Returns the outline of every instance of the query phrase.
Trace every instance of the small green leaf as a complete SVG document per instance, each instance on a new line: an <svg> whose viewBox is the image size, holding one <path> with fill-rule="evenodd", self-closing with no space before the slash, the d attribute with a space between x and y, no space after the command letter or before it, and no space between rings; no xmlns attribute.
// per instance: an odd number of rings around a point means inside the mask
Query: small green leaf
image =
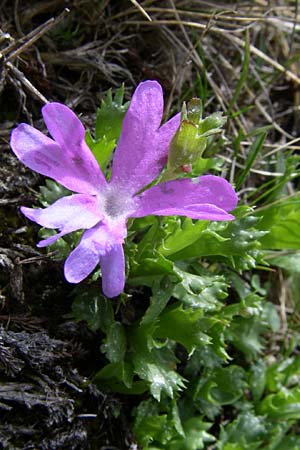
<svg viewBox="0 0 300 450"><path fill-rule="evenodd" d="M111 363L116 363L121 361L124 359L126 350L126 337L123 325L118 322L114 322L110 327L107 333L107 337L105 343L101 346L101 350L104 352Z"/></svg>
<svg viewBox="0 0 300 450"><path fill-rule="evenodd" d="M221 129L225 124L227 120L227 117L224 117L222 112L215 112L210 115L203 120L199 123L199 135L204 136L206 137L217 133L221 131Z"/></svg>
<svg viewBox="0 0 300 450"><path fill-rule="evenodd" d="M165 277L160 281L156 281L152 287L152 295L150 299L150 305L147 310L141 321L141 325L145 325L155 321L164 309L171 297L174 287L172 283Z"/></svg>
<svg viewBox="0 0 300 450"><path fill-rule="evenodd" d="M63 197L67 196L71 194L71 191L70 191L55 181L50 179L46 179L45 184L45 186L40 186L39 190L40 192L38 196L38 199L44 207L46 207L53 203L57 200Z"/></svg>
<svg viewBox="0 0 300 450"><path fill-rule="evenodd" d="M258 362L252 365L250 372L249 383L253 398L255 402L258 402L262 396L266 386L266 367L265 363L261 360L258 361Z"/></svg>
<svg viewBox="0 0 300 450"><path fill-rule="evenodd" d="M97 109L95 133L95 138L92 137L89 131L86 132L85 139L87 144L90 148L98 162L103 172L105 172L110 161L112 153L121 134L121 128L124 117L129 105L129 102L123 104L124 94L124 85L122 85L116 92L113 98L111 89L106 93L106 97L102 100L100 108Z"/></svg>
<svg viewBox="0 0 300 450"><path fill-rule="evenodd" d="M236 188L239 189L245 180L248 175L251 168L258 154L262 148L266 138L267 134L264 132L257 136L250 148L249 151L244 170L242 172L237 180L236 184Z"/></svg>
<svg viewBox="0 0 300 450"><path fill-rule="evenodd" d="M79 321L83 320L87 321L89 327L94 331L100 329L105 332L109 332L110 328L114 323L114 315L110 300L100 294L98 288L89 288L84 291L79 293L76 297L72 305L72 313L75 320Z"/></svg>
<svg viewBox="0 0 300 450"><path fill-rule="evenodd" d="M118 362L109 364L105 366L94 376L93 381L94 383L98 384L102 387L108 387L112 390L116 392L127 394L138 395L144 393L147 389L147 384L143 381L139 380L135 381L133 379L134 375L133 368L132 364L124 361L120 361Z"/></svg>
<svg viewBox="0 0 300 450"><path fill-rule="evenodd" d="M226 426L221 428L219 448L222 450L257 450L262 447L260 446L264 439L264 438L268 437L269 431L264 417L254 415L254 413L250 411L245 411L240 414L237 419L231 422Z"/></svg>
<svg viewBox="0 0 300 450"><path fill-rule="evenodd" d="M294 273L292 272L299 273L300 273L300 253L288 252L288 254L280 254L280 252L276 252L271 255L267 258L268 262L272 265L277 266L284 269L289 272Z"/></svg>
<svg viewBox="0 0 300 450"><path fill-rule="evenodd" d="M230 114L242 90L245 85L248 74L250 61L250 45L249 32L247 28L245 35L245 39L244 56L242 66L241 74L237 84L234 92L231 97L228 107L227 112L228 116Z"/></svg>
<svg viewBox="0 0 300 450"><path fill-rule="evenodd" d="M176 266L175 271L181 280L174 286L173 296L189 307L194 308L200 308L206 310L213 310L220 309L223 305L218 301L225 299L227 295L226 290L227 287L223 277L219 275L214 275L201 269L199 274L195 274L184 271ZM199 270L198 266L194 265L192 267Z"/></svg>
<svg viewBox="0 0 300 450"><path fill-rule="evenodd" d="M261 336L264 331L266 331L266 326L254 317L249 318L238 317L234 319L230 328L228 331L228 337L234 344L237 348L244 352L247 357L254 357L261 352L264 346L264 340L262 336Z"/></svg>
<svg viewBox="0 0 300 450"><path fill-rule="evenodd" d="M133 429L139 443L142 447L147 449L149 444L153 442L157 442L166 445L174 432L169 422L167 414L160 414L159 408L159 404L151 399L143 401L139 404L136 410L136 415L134 427Z"/></svg>
<svg viewBox="0 0 300 450"><path fill-rule="evenodd" d="M266 387L269 391L274 392L289 388L289 387L297 385L300 383L300 356L292 356L285 358L281 361L275 363L269 366L266 371Z"/></svg>
<svg viewBox="0 0 300 450"><path fill-rule="evenodd" d="M263 248L273 250L282 250L293 249L298 250L300 247L300 229L299 225L300 221L300 197L298 193L292 200L286 201L283 200L271 206L265 208L257 212L257 216L261 219L258 225L259 229L268 231L265 236L260 238Z"/></svg>
<svg viewBox="0 0 300 450"><path fill-rule="evenodd" d="M108 140L105 136L96 140L93 139L89 131L87 131L85 137L86 142L89 147L94 155L97 161L103 172L106 172L107 166L111 158L112 153L116 145L116 140Z"/></svg>
<svg viewBox="0 0 300 450"><path fill-rule="evenodd" d="M293 419L298 420L300 419L300 389L298 387L288 390L284 389L274 394L271 394L264 398L259 407L259 414L265 414L270 417L281 420L289 420Z"/></svg>

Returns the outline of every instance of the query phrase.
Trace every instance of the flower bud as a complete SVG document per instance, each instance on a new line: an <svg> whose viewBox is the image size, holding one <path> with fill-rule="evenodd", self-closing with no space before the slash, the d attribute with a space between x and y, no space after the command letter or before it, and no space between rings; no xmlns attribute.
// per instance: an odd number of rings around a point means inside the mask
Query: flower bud
<svg viewBox="0 0 300 450"><path fill-rule="evenodd" d="M222 116L221 112L214 113L202 120L202 104L201 100L197 98L193 98L187 105L184 102L181 115L181 123L170 144L168 158L168 170L173 172L181 169L179 167L189 166L196 162L202 155L207 145L208 137L221 131L221 127L225 124L226 118Z"/></svg>
<svg viewBox="0 0 300 450"><path fill-rule="evenodd" d="M191 122L187 120L183 120L180 125L179 129L175 134L170 144L168 159L168 166L173 168L177 168L180 166L191 164L197 160L202 154L205 149L206 145L206 138L201 137L198 132L198 126Z"/></svg>

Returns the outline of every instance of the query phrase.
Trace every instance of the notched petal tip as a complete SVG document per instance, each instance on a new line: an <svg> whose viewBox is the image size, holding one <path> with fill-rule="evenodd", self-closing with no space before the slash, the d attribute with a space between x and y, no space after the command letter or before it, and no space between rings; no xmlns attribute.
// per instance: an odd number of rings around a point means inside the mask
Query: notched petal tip
<svg viewBox="0 0 300 450"><path fill-rule="evenodd" d="M50 102L43 106L41 110L44 118L46 117L50 117L55 118L57 115L60 118L65 115L67 119L69 115L73 116L81 123L80 121L74 112L67 106L61 103L57 102Z"/></svg>
<svg viewBox="0 0 300 450"><path fill-rule="evenodd" d="M85 132L84 127L80 120L77 116L70 108L63 104L56 102L52 102L45 105L42 109L42 113L44 121L48 129L54 140L56 140L61 146L66 145L72 141L78 143L82 140L84 140Z"/></svg>
<svg viewBox="0 0 300 450"><path fill-rule="evenodd" d="M226 213L233 210L237 204L237 196L233 188L225 179L215 176L208 175L193 179L182 179L165 182L152 187L140 194L139 198L140 202L138 207L134 214L135 217L141 217L152 214L157 215L186 215L195 219L214 220L232 220L233 216Z"/></svg>
<svg viewBox="0 0 300 450"><path fill-rule="evenodd" d="M231 211L235 209L237 205L238 201L238 197L233 187L226 179L219 176L211 175L204 175L196 179L192 180L192 183L198 184L199 190L199 194L202 190L203 197L207 196L207 201L209 197L211 199L206 203L210 203L226 211Z"/></svg>
<svg viewBox="0 0 300 450"><path fill-rule="evenodd" d="M12 150L19 160L23 163L23 158L26 153L31 150L31 144L33 144L32 135L39 133L35 128L25 123L20 123L17 127L12 130L10 138L10 146Z"/></svg>
<svg viewBox="0 0 300 450"><path fill-rule="evenodd" d="M22 133L26 127L31 126L25 123L19 123L18 126L13 129L10 136L10 144L13 145L11 144L15 143L16 139L18 139L18 135L20 132Z"/></svg>
<svg viewBox="0 0 300 450"><path fill-rule="evenodd" d="M131 100L130 105L123 121L121 135L115 153L113 162L111 182L127 186L131 192L137 192L156 178L160 172L167 159L169 141L176 130L178 125L177 120L171 120L160 128L163 115L163 93L161 85L157 81L149 80L139 84L134 93Z"/></svg>
<svg viewBox="0 0 300 450"><path fill-rule="evenodd" d="M156 89L160 91L162 95L162 92L163 94L162 87L158 81L154 80L147 80L140 83L139 84L136 89L135 92L136 93L141 89Z"/></svg>

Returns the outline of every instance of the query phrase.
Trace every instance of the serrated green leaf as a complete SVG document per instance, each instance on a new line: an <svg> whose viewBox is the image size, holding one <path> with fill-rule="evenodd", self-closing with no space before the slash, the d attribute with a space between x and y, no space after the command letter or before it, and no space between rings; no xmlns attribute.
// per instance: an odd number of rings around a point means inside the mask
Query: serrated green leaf
<svg viewBox="0 0 300 450"><path fill-rule="evenodd" d="M127 282L134 285L144 285L152 287L153 283L157 282L159 277L162 279L167 274L173 275L175 279L179 277L174 270L174 263L166 258L162 255L156 251L152 251L152 257L146 257L137 261L133 256L130 261L130 273Z"/></svg>
<svg viewBox="0 0 300 450"><path fill-rule="evenodd" d="M148 382L141 380L134 380L134 374L133 365L129 362L121 361L117 363L110 363L105 366L94 376L93 381L94 383L99 385L101 389L107 388L115 392L131 395L140 395L148 391Z"/></svg>
<svg viewBox="0 0 300 450"><path fill-rule="evenodd" d="M218 405L234 404L239 399L243 396L245 388L247 387L246 379L244 370L240 367L235 365L230 365L226 367L218 367L212 372L208 371L206 375L201 378L198 389L195 391L194 398L198 400L198 405L201 406L201 402L206 401L207 404Z"/></svg>
<svg viewBox="0 0 300 450"><path fill-rule="evenodd" d="M260 303L262 302L256 303L260 298L256 295L250 294L249 298L250 302L254 301L253 305L245 308L249 300L246 298L242 303L247 314L243 314L242 311L235 310L235 314L240 313L232 320L230 328L227 331L227 338L233 342L235 346L243 352L248 359L253 358L262 351L265 341L263 336L270 328L277 332L280 327L279 317L274 306L270 302ZM227 308L230 309L236 305L231 305Z"/></svg>
<svg viewBox="0 0 300 450"><path fill-rule="evenodd" d="M250 411L245 411L240 414L235 421L229 423L226 427L222 427L220 435L220 441L218 447L221 450L237 449L248 450L254 450L261 448L261 444L264 438L268 436L269 431L264 417L254 415L254 413Z"/></svg>
<svg viewBox="0 0 300 450"><path fill-rule="evenodd" d="M211 395L214 400L218 403L222 405L227 404L233 404L243 395L245 390L247 386L245 374L245 371L240 367L232 364L227 367L221 368L217 368L214 372L214 379L217 385L211 389Z"/></svg>
<svg viewBox="0 0 300 450"><path fill-rule="evenodd" d="M276 362L268 367L266 371L266 386L269 391L274 392L296 385L300 384L300 356L292 356L285 358L281 361Z"/></svg>
<svg viewBox="0 0 300 450"><path fill-rule="evenodd" d="M261 352L264 346L264 340L261 334L266 330L266 326L259 321L255 318L250 318L236 317L233 322L228 333L228 338L233 342L235 346L243 352L248 357L254 357Z"/></svg>
<svg viewBox="0 0 300 450"><path fill-rule="evenodd" d="M163 240L163 242L159 248L159 252L165 256L170 257L179 253L183 250L187 248L198 240L201 236L203 232L208 226L208 222L204 221L200 221L194 222L189 218L181 220L182 226L179 221L173 224L168 236ZM179 257L173 259L184 259Z"/></svg>
<svg viewBox="0 0 300 450"><path fill-rule="evenodd" d="M97 108L95 132L95 138L92 137L89 131L86 132L85 139L87 144L90 148L99 164L103 172L105 172L110 161L113 151L120 136L121 128L125 113L128 108L129 102L123 104L124 92L124 85L122 85L116 92L113 98L111 89L106 93L106 97L102 100L100 108Z"/></svg>
<svg viewBox="0 0 300 450"><path fill-rule="evenodd" d="M190 355L194 349L201 345L209 344L210 340L209 336L202 331L201 323L199 320L203 314L200 309L195 310L191 309L189 310L185 309L185 311L182 306L173 306L167 311L160 315L159 322L155 331L154 336L163 339L167 338L180 343L185 346Z"/></svg>
<svg viewBox="0 0 300 450"><path fill-rule="evenodd" d="M204 422L201 416L191 418L184 422L183 427L184 433L184 437L172 439L168 444L168 450L200 450L206 448L206 444L210 443L215 442L216 438L206 431L211 427L212 423Z"/></svg>
<svg viewBox="0 0 300 450"><path fill-rule="evenodd" d="M96 119L95 138L97 140L106 137L107 141L114 141L116 142L119 138L121 131L122 122L126 111L127 111L129 104L128 102L123 105L124 91L124 85L122 85L116 92L113 98L111 89L107 92L106 97L102 100L100 108L98 108L97 113Z"/></svg>
<svg viewBox="0 0 300 450"><path fill-rule="evenodd" d="M217 439L207 432L212 424L204 421L200 416L197 416L186 419L182 425L179 415L177 405L175 401L167 402L164 401L160 404L151 400L145 400L136 408L136 417L134 427L134 431L139 444L145 449L151 450L165 448L169 450L195 450L202 449L208 443L214 442Z"/></svg>
<svg viewBox="0 0 300 450"><path fill-rule="evenodd" d="M267 232L255 228L259 220L253 216L248 216L229 222L214 222L198 221L194 223L191 219L185 219L181 228L179 227L172 234L165 238L162 245L158 248L159 252L174 261L197 257L219 255L227 258L230 263L236 268L243 269L253 267L256 263L255 258L259 255L260 240Z"/></svg>
<svg viewBox="0 0 300 450"><path fill-rule="evenodd" d="M186 375L188 379L192 379L197 378L198 374L202 372L204 368L209 369L214 369L221 366L224 362L222 358L214 351L213 345L204 346L198 347L188 360L185 368L184 375Z"/></svg>
<svg viewBox="0 0 300 450"><path fill-rule="evenodd" d="M216 310L222 307L222 303L218 300L222 300L227 297L226 289L227 287L223 277L218 275L209 274L209 272L204 273L204 269L199 275L190 273L182 270L177 266L174 269L181 280L174 286L173 296L189 307L197 309L200 308L208 311L211 310ZM198 267L195 265L191 267Z"/></svg>
<svg viewBox="0 0 300 450"><path fill-rule="evenodd" d="M172 399L174 397L174 393L179 391L185 386L182 377L174 370L176 361L171 353L167 354L168 350L164 348L161 349L153 349L150 353L149 351L139 352L133 357L135 372L140 378L149 382L150 386L150 391L154 398L159 401L163 392Z"/></svg>
<svg viewBox="0 0 300 450"><path fill-rule="evenodd" d="M174 397L174 393L179 391L185 386L182 377L175 371L177 360L173 351L165 345L163 346L157 346L153 336L158 323L152 323L148 325L140 325L134 330L130 337L132 349L132 359L135 373L142 379L149 383L151 395L159 401L162 393L163 392L172 399Z"/></svg>
<svg viewBox="0 0 300 450"><path fill-rule="evenodd" d="M262 320L268 324L270 328L273 332L277 332L280 330L281 326L281 322L278 313L274 304L269 302L266 302L263 307L263 309Z"/></svg>

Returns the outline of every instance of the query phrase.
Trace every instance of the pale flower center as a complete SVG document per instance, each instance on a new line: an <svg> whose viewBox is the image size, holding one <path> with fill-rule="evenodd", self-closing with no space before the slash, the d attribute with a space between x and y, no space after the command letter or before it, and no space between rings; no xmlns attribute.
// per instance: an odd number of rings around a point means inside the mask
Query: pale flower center
<svg viewBox="0 0 300 450"><path fill-rule="evenodd" d="M121 216L125 217L129 215L131 211L135 210L135 202L132 197L122 190L115 187L108 186L105 193L102 195L103 207L105 214L112 219L115 219Z"/></svg>

